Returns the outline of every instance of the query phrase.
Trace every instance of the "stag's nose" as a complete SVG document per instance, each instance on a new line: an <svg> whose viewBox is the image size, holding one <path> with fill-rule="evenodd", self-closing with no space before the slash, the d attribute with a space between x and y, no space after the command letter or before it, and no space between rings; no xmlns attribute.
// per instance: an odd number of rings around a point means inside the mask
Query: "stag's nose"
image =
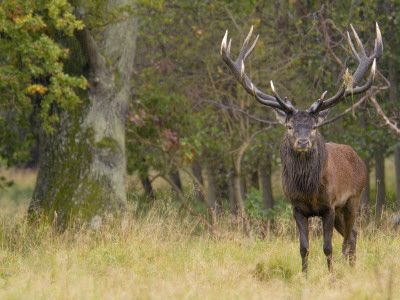
<svg viewBox="0 0 400 300"><path fill-rule="evenodd" d="M302 151L307 151L310 147L310 141L307 139L298 139L296 145L297 143L296 148Z"/></svg>

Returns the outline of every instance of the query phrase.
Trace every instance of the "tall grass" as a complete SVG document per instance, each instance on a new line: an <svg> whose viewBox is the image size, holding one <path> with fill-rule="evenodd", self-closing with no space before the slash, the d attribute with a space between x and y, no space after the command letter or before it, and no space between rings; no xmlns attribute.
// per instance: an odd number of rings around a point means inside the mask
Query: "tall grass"
<svg viewBox="0 0 400 300"><path fill-rule="evenodd" d="M139 206L136 198L132 202L123 221L106 218L97 230L87 224L77 227L71 226L60 234L51 224L32 227L26 223L25 213L32 185L23 185L21 180L13 189L0 193L0 299L400 299L400 232L391 226L388 213L379 221L361 222L357 247L357 263L355 269L342 264L341 249L342 237L335 232L333 240L334 275L329 274L322 248L322 240L314 221L310 238L309 273L307 279L302 275L298 240L294 220L284 213L274 222L274 228L265 239L260 221L252 220L251 236L246 236L232 226L228 216L222 217L216 225L223 235L217 237L206 230L197 219L188 214L168 195L160 196L158 201L151 205Z"/></svg>
<svg viewBox="0 0 400 300"><path fill-rule="evenodd" d="M155 205L150 210L136 211L134 207L122 222L108 218L98 230L85 226L78 228L71 227L62 233L56 233L51 225L43 225L34 229L26 223L24 215L20 214L11 219L2 217L0 224L0 299L262 299L381 299L398 298L400 294L400 235L385 222L378 228L371 223L361 228L358 241L357 266L353 269L341 263L341 236L334 234L334 276L328 273L320 236L311 235L309 273L307 280L301 273L299 249L293 221L287 218L277 221L276 229L268 239L261 239L255 230L251 238L232 230L226 219L220 221L219 229L230 233L219 239L202 229L198 221L166 200Z"/></svg>

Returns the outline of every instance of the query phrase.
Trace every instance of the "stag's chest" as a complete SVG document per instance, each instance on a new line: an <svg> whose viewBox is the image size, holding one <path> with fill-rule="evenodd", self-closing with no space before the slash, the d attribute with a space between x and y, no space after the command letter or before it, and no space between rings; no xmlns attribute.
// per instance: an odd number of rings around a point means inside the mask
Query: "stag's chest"
<svg viewBox="0 0 400 300"><path fill-rule="evenodd" d="M297 208L304 212L305 215L314 216L318 216L324 213L329 207L329 201L326 181L323 177L323 167L319 162L321 161L315 161L311 164L300 164L302 163L288 165L283 163L282 168L282 183L285 194L292 206Z"/></svg>
<svg viewBox="0 0 400 300"><path fill-rule="evenodd" d="M330 208L329 202L326 201L326 198L322 197L319 195L315 196L303 197L291 197L293 198L288 197L288 199L291 204L293 208L296 208L303 213L303 215L311 217L314 216L322 216L325 212L329 210Z"/></svg>

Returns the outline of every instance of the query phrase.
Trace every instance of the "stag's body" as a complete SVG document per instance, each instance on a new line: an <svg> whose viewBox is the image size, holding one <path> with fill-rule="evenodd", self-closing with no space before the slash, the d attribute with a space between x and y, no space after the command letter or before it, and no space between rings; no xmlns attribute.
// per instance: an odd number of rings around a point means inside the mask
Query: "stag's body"
<svg viewBox="0 0 400 300"><path fill-rule="evenodd" d="M350 146L332 143L325 144L322 136L320 135L315 150L305 153L298 153L292 149L288 142L287 137L283 138L280 149L282 165L282 182L284 193L294 208L302 211L306 217L321 216L327 209L337 209L345 207L350 199L359 199L363 190L366 179L366 168L363 162L360 158Z"/></svg>
<svg viewBox="0 0 400 300"><path fill-rule="evenodd" d="M329 270L332 271L332 236L334 227L344 238L342 250L344 262L350 256L350 265L354 265L355 259L357 231L354 226L361 196L365 183L367 174L365 165L350 146L331 143L326 144L318 129L327 115L330 108L338 103L348 96L363 93L371 87L376 71L376 60L381 56L383 49L381 33L376 23L376 36L374 52L368 56L355 30L351 28L359 50L358 54L347 32L347 37L352 56L360 63L348 84L344 83L338 92L331 98L324 100L326 92L305 111L297 110L287 98L283 99L278 95L271 80L272 96L259 90L251 81L245 73L244 61L254 50L258 37L248 51L247 46L252 34L253 27L245 40L237 60L233 61L230 57L231 41L227 43L227 31L221 45L221 54L224 61L247 92L255 97L260 103L274 108L278 121L286 127L280 150L282 166L282 180L284 192L291 204L299 233L303 272L307 272L309 247L308 236L308 218L315 216L322 217L324 241L323 249L326 256ZM370 75L366 83L361 86L357 86L363 79L370 68Z"/></svg>
<svg viewBox="0 0 400 300"><path fill-rule="evenodd" d="M363 162L350 146L331 143L325 143L321 134L317 131L315 142L308 152L299 152L294 149L286 132L281 142L280 153L282 165L282 185L285 194L292 206L294 216L299 230L300 240L300 251L302 258L302 271L307 272L309 247L308 242L308 217L323 217L324 233L324 252L327 258L328 268L332 270L332 246L331 241L333 226L344 238L342 250L344 262L350 255L350 264L354 266L355 260L357 231L354 226L361 196L366 181L367 171Z"/></svg>

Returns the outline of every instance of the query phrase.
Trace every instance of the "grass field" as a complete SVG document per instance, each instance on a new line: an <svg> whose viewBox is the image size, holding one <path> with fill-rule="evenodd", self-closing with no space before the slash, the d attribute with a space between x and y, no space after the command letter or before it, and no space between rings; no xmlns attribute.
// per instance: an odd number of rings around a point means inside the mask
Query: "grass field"
<svg viewBox="0 0 400 300"><path fill-rule="evenodd" d="M276 223L276 230L265 240L258 233L258 227L254 226L252 235L247 237L229 228L227 220L222 220L219 227L225 236L217 238L203 229L196 220L167 199L160 202L149 210L140 212L135 204L130 207L131 213L122 223L109 220L106 225L98 230L83 228L71 228L60 234L56 234L51 226L43 226L35 230L26 225L24 215L33 184L34 173L20 181L16 178L16 186L0 195L1 214L0 241L0 299L400 299L400 233L390 226L385 218L379 228L372 223L363 226L359 231L357 264L354 270L341 262L341 237L334 233L334 276L329 275L322 249L322 238L311 233L309 268L308 279L301 274L299 247L292 218L281 218Z"/></svg>

